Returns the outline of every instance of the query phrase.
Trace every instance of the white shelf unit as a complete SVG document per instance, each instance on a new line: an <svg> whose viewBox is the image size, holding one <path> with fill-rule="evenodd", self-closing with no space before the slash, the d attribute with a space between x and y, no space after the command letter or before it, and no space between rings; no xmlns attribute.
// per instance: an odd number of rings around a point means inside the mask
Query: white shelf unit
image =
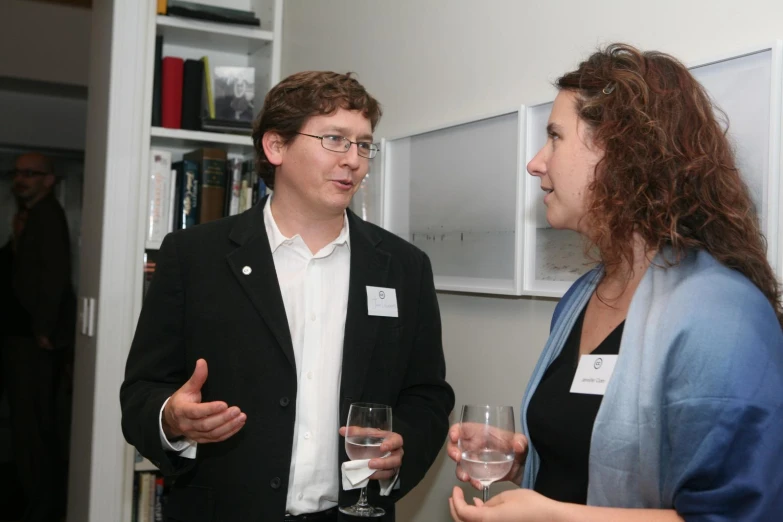
<svg viewBox="0 0 783 522"><path fill-rule="evenodd" d="M186 130L180 129L172 129L160 127L152 127L150 132L151 142L157 146L165 147L182 147L197 146L206 144L211 145L219 144L226 145L230 145L229 149L236 149L239 153L247 149L252 149L253 145L251 136L247 135Z"/></svg>
<svg viewBox="0 0 783 522"><path fill-rule="evenodd" d="M165 41L186 47L207 47L211 49L229 53L251 55L274 42L274 32L245 26L219 23L169 16L158 15L156 19L157 33L163 35Z"/></svg>
<svg viewBox="0 0 783 522"><path fill-rule="evenodd" d="M150 155L150 148L160 148L172 151L172 161L180 161L184 153L202 147L218 147L227 150L229 157L251 157L253 153L252 138L248 135L195 131L151 126L152 99L155 62L155 36L163 35L162 56L174 56L186 59L198 59L207 55L211 69L217 66L255 67L255 91L254 95L255 113L260 109L267 91L280 80L280 55L283 0L246 0L246 5L240 8L253 11L261 21L261 28L194 20L172 16L163 16L156 13L155 2L148 1L148 19L146 33L138 36L144 47L144 73L134 86L143 98L145 111L142 135L139 136L140 158L138 216L143 222L146 218ZM138 472L158 470L150 461L135 462L135 449L128 444L126 453L125 498L122 522L131 522L132 514L134 477ZM138 262L132 265L138 285L133 294L133 322L137 321L142 305L143 258L145 249L145 228L142 224L135 242ZM221 0L201 0L204 4L219 5Z"/></svg>

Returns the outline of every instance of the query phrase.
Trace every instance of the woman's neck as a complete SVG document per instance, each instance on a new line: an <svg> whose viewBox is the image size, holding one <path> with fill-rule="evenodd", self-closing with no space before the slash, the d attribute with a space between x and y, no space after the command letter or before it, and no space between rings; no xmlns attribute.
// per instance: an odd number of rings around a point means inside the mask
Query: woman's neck
<svg viewBox="0 0 783 522"><path fill-rule="evenodd" d="M614 301L621 302L625 301L630 302L630 298L634 293L657 251L650 249L638 234L634 233L632 241L632 248L633 260L624 259L621 264L607 271L598 286L597 290L601 300L610 304Z"/></svg>

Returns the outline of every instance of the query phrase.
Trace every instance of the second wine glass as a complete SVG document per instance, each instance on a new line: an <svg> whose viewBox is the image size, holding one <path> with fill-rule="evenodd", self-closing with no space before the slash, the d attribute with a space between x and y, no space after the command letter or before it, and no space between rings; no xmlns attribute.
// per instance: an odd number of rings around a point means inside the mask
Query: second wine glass
<svg viewBox="0 0 783 522"><path fill-rule="evenodd" d="M458 444L461 454L460 465L471 478L478 481L482 485L484 503L488 500L490 484L506 476L511 469L514 461L514 452L513 448L515 429L513 409L511 406L465 405L462 409L460 428L460 438Z"/></svg>
<svg viewBox="0 0 783 522"><path fill-rule="evenodd" d="M384 457L380 449L381 444L392 433L392 408L386 405L369 403L351 403L346 424L345 447L347 455L352 461ZM379 517L384 515L385 511L381 508L371 506L367 501L366 486L361 488L360 498L355 505L347 507L340 507L339 512L358 517Z"/></svg>

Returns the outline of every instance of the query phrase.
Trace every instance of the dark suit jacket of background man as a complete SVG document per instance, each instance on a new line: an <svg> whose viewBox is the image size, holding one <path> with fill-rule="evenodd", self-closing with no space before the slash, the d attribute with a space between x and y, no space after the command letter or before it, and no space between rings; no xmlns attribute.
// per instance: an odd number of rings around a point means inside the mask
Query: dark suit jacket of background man
<svg viewBox="0 0 783 522"><path fill-rule="evenodd" d="M281 521L285 512L295 419L297 375L290 333L263 218L263 201L243 214L168 235L159 253L156 271L143 306L127 364L125 381L121 387L122 425L126 439L168 475L176 476L164 514L170 520L197 521ZM393 430L404 437L404 452L398 489L389 497L379 497L375 480L369 488L371 502L387 508L390 513L383 520L394 520L394 503L419 483L443 446L454 401L453 391L446 382L440 318L429 259L420 250L388 232L361 220L348 210L351 260L340 397L340 426L345 424L350 402L376 402L393 406ZM247 414L246 426L225 442L199 445L195 462L162 449L159 437L159 413L164 401L189 378L199 357L207 360L209 375L201 393L203 402L219 400L235 405ZM368 316L366 285L396 289L399 318ZM341 491L339 505L355 503L359 490ZM341 443L340 462L348 460ZM245 266L252 267L249 275L242 274Z"/></svg>
<svg viewBox="0 0 783 522"><path fill-rule="evenodd" d="M30 209L16 249L12 279L12 286L19 303L29 316L32 333L47 336L55 348L72 348L75 334L75 298L71 277L71 256L68 226L64 211L54 195L50 192Z"/></svg>

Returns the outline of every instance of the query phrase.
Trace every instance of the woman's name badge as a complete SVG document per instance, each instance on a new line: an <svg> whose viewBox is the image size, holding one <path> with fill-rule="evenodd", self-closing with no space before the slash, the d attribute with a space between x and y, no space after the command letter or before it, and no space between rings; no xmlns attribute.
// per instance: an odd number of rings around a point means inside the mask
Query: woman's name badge
<svg viewBox="0 0 783 522"><path fill-rule="evenodd" d="M601 355L585 354L580 357L575 376L570 391L572 393L599 395L604 395L609 381L612 375L618 356L619 355Z"/></svg>

